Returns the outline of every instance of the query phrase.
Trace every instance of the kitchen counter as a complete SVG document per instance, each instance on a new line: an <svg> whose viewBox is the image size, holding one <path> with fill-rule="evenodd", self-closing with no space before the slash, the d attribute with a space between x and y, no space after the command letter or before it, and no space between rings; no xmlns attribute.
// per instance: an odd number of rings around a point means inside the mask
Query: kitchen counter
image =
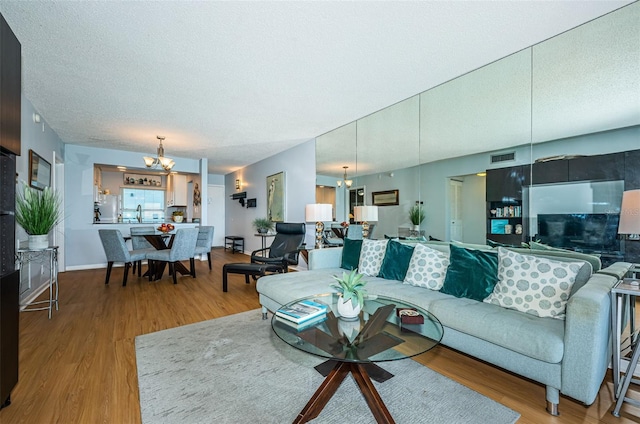
<svg viewBox="0 0 640 424"><path fill-rule="evenodd" d="M163 222L146 222L140 223L136 222L128 223L124 223L97 223L93 224L93 227L98 229L103 228L114 229L118 229L125 237L130 235L130 228L133 226L152 226L155 228L159 227ZM200 226L200 223L176 223L169 221L165 221L168 223L172 223L176 229L185 228L196 228Z"/></svg>

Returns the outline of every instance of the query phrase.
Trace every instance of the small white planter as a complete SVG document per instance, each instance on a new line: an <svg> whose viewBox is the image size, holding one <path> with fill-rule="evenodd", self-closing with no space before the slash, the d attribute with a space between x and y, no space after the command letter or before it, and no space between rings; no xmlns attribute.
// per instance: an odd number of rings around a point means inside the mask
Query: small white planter
<svg viewBox="0 0 640 424"><path fill-rule="evenodd" d="M177 223L182 223L183 221L183 216L179 215L174 215L173 217L173 221Z"/></svg>
<svg viewBox="0 0 640 424"><path fill-rule="evenodd" d="M359 305L355 302L356 304L354 308L353 304L352 299L347 300L349 301L344 302L342 297L340 296L337 303L337 309L338 313L342 319L347 320L357 320L361 309Z"/></svg>
<svg viewBox="0 0 640 424"><path fill-rule="evenodd" d="M28 240L28 245L30 249L45 249L50 246L49 245L49 238L48 234L43 234L45 235L29 235Z"/></svg>

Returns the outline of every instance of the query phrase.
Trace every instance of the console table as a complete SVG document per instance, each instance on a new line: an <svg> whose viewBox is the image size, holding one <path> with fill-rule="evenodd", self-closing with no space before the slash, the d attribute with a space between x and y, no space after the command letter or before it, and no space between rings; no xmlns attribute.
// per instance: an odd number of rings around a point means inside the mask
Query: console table
<svg viewBox="0 0 640 424"><path fill-rule="evenodd" d="M49 292L49 296L48 300L34 301L21 305L22 311L29 311L48 310L48 316L51 320L53 305L58 311L58 296L59 292L58 283L58 246L50 246L44 249L39 249L21 248L16 250L16 258L17 266L20 270L21 276L25 266L34 261L41 261L45 259L48 261L49 275L48 286Z"/></svg>
<svg viewBox="0 0 640 424"><path fill-rule="evenodd" d="M244 237L238 236L225 236L225 249L230 248L233 254L234 253L239 252L243 253L244 251Z"/></svg>

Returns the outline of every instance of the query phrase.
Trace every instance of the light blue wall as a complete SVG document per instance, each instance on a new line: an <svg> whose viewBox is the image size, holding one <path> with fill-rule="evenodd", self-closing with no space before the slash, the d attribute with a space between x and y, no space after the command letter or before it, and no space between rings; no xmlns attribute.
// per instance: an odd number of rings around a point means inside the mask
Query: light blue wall
<svg viewBox="0 0 640 424"><path fill-rule="evenodd" d="M225 177L224 175L220 174L208 174L207 176L207 180L209 185L224 185Z"/></svg>
<svg viewBox="0 0 640 424"><path fill-rule="evenodd" d="M238 192L235 188L235 180L239 178L242 182L242 191L247 191L247 198L255 198L257 202L257 208L243 208L237 200L232 200L229 196L225 204L226 224L225 235L243 236L245 240L245 253L261 248L261 238L254 235L256 231L252 226L252 221L258 217L267 217L266 200L267 196L266 177L284 171L285 175L285 218L287 222L305 222L305 204L315 203L315 141L311 140L256 163L240 169L225 176L225 188L228 195ZM315 225L307 225L307 237L306 242L308 246L313 246Z"/></svg>
<svg viewBox="0 0 640 424"><path fill-rule="evenodd" d="M65 208L66 212L65 227L65 239L66 265L67 269L78 269L104 266L106 261L97 232L99 225L93 225L93 176L95 164L122 165L131 168L139 168L142 162L141 154L126 151L71 145L66 145L65 154ZM173 157L176 163L174 171L200 174L201 165L199 160ZM206 192L201 194L205 199ZM206 171L206 162L203 167Z"/></svg>

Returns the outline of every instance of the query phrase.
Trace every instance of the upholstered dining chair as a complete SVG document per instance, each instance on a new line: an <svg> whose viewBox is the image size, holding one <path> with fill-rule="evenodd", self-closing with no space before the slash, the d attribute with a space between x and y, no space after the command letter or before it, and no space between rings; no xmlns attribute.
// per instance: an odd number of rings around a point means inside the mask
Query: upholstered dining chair
<svg viewBox="0 0 640 424"><path fill-rule="evenodd" d="M142 236L145 234L152 234L155 232L155 228L152 226L140 226L136 227L131 227L130 230L131 239L133 250L138 250L149 249L149 251L153 251L157 250ZM137 265L138 275L140 278L141 274L141 261L137 261L133 263L133 273L135 274Z"/></svg>
<svg viewBox="0 0 640 424"><path fill-rule="evenodd" d="M289 265L297 265L299 253L303 247L306 234L306 223L276 223L276 234L270 247L253 251L251 255L251 263L265 264L277 266L281 267L281 272L288 272Z"/></svg>
<svg viewBox="0 0 640 424"><path fill-rule="evenodd" d="M210 270L212 269L211 254L211 250L213 241L214 231L214 226L200 226L199 229L195 252L196 255L201 255L206 253L208 261L208 265ZM194 269L194 277L195 275L195 267Z"/></svg>
<svg viewBox="0 0 640 424"><path fill-rule="evenodd" d="M190 275L195 278L195 262L194 264L195 249L198 237L199 228L185 228L177 230L169 249L155 251L147 254L146 256L148 260L153 261L151 266L154 268L158 265L157 262L167 262L169 265L169 270L173 277L174 284L177 284L175 268L175 263L179 261L190 260ZM149 272L149 281L156 272Z"/></svg>
<svg viewBox="0 0 640 424"><path fill-rule="evenodd" d="M123 262L125 267L122 286L126 286L129 269L134 262L146 259L147 255L150 251L149 249L137 250L129 251L125 243L123 236L119 230L112 230L102 229L98 231L107 259L107 268L105 284L109 284L110 275L112 268L114 262Z"/></svg>

